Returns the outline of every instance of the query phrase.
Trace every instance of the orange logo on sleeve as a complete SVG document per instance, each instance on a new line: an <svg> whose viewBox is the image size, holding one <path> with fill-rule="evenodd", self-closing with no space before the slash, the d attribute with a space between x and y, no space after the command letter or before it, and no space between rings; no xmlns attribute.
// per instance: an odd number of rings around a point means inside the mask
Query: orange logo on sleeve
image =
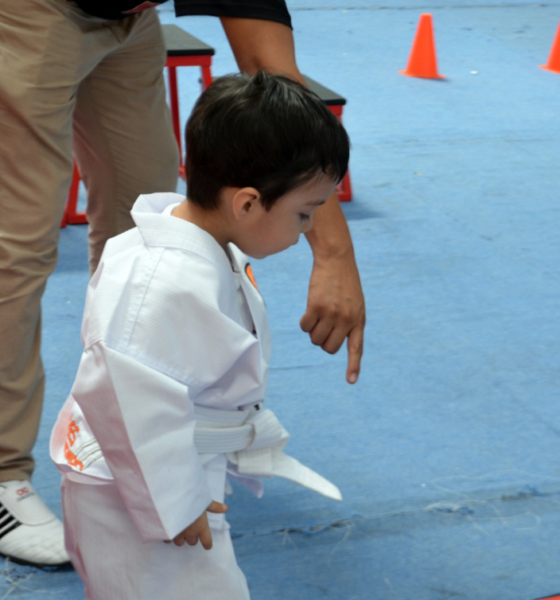
<svg viewBox="0 0 560 600"><path fill-rule="evenodd" d="M71 450L70 447L74 445L76 438L77 434L80 430L76 423L73 420L69 423L67 437L67 441L64 448L64 454L67 461L70 466L77 468L81 471L83 470L83 465L82 463Z"/></svg>
<svg viewBox="0 0 560 600"><path fill-rule="evenodd" d="M69 424L67 438L70 445L71 446L73 446L76 440L76 435L80 430L78 426L76 425L75 421L71 421Z"/></svg>
<svg viewBox="0 0 560 600"><path fill-rule="evenodd" d="M255 279L251 266L248 262L245 268L245 272L247 276L255 288L258 290L258 286Z"/></svg>
<svg viewBox="0 0 560 600"><path fill-rule="evenodd" d="M77 468L82 471L84 467L82 463L69 448L68 443L66 443L64 449L64 454L67 461L70 466Z"/></svg>

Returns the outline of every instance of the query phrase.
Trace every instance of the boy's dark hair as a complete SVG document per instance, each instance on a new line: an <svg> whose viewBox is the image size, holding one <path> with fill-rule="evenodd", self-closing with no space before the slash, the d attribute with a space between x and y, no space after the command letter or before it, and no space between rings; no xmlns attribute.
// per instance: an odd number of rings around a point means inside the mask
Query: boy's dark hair
<svg viewBox="0 0 560 600"><path fill-rule="evenodd" d="M244 74L226 76L216 79L197 101L186 128L186 155L187 197L195 204L210 210L218 207L220 190L225 187L254 187L261 193L263 205L267 211L280 197L323 173L339 182L348 170L349 142L345 129L320 98L300 84L284 76L269 74L262 70L252 78Z"/></svg>

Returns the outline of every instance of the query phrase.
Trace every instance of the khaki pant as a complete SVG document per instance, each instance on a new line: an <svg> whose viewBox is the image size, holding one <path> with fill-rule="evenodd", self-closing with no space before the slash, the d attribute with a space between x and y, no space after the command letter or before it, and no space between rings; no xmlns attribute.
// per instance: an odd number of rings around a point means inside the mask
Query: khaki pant
<svg viewBox="0 0 560 600"><path fill-rule="evenodd" d="M30 478L34 466L31 451L37 436L42 406L44 375L40 355L40 304L46 281L56 264L59 227L72 172L72 149L88 191L90 269L95 269L106 239L133 226L129 211L139 193L176 190L178 156L165 97L163 74L165 49L156 12L152 9L119 21L107 21L86 15L68 0L20 0L2 3L0 14L0 481Z"/></svg>

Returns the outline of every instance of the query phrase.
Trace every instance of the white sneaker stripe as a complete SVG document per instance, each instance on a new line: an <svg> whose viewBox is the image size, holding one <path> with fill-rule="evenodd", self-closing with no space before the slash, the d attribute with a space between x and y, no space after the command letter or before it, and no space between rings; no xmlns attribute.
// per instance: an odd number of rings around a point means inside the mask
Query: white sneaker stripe
<svg viewBox="0 0 560 600"><path fill-rule="evenodd" d="M0 539L21 525L21 523L15 519L15 518L6 508L1 502L0 504Z"/></svg>
<svg viewBox="0 0 560 600"><path fill-rule="evenodd" d="M9 515L5 516L3 516L0 520L0 529L1 529L6 525L14 521L15 520L12 515L7 514Z"/></svg>
<svg viewBox="0 0 560 600"><path fill-rule="evenodd" d="M14 530L21 525L21 523L17 521L14 520L9 523L8 522L8 527L5 528L0 530L0 540L6 535Z"/></svg>

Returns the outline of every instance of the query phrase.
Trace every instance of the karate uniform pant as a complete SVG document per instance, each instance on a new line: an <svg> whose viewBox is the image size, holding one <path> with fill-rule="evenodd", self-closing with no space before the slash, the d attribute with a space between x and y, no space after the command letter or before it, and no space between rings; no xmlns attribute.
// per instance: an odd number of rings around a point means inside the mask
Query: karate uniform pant
<svg viewBox="0 0 560 600"><path fill-rule="evenodd" d="M2 2L0 17L0 439L0 481L30 478L33 468L32 449L36 439L42 407L44 376L40 355L40 304L46 281L56 264L59 229L72 173L73 150L88 191L90 266L93 271L107 239L133 226L129 211L139 193L176 191L179 158L167 106L163 73L166 51L157 14L153 9L114 22L89 16L67 0L19 0Z"/></svg>
<svg viewBox="0 0 560 600"><path fill-rule="evenodd" d="M62 490L66 546L71 559L85 586L86 600L250 600L245 578L236 562L228 528L212 529L213 547L207 551L199 543L193 547L186 544L180 547L162 542L143 543L127 512L115 485L88 485L63 479Z"/></svg>

